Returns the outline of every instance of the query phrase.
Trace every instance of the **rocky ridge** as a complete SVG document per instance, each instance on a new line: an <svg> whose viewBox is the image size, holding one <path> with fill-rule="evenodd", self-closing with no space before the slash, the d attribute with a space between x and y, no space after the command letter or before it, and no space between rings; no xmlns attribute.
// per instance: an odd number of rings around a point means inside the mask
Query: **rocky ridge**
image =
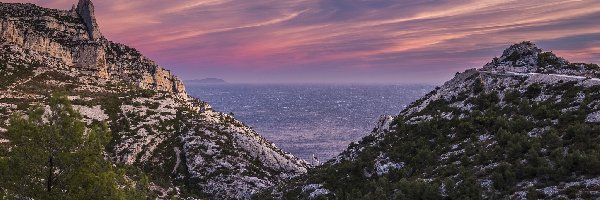
<svg viewBox="0 0 600 200"><path fill-rule="evenodd" d="M176 94L182 98L187 98L183 83L172 74L144 56L138 51L125 45L112 42L105 39L100 32L95 17L93 3L88 0L80 0L76 8L69 11L42 8L32 4L0 4L1 15L0 23L1 27L0 36L6 41L32 51L41 52L55 58L61 59L67 66L77 68L103 80L112 80L132 83L143 89L152 89L170 92Z"/></svg>
<svg viewBox="0 0 600 200"><path fill-rule="evenodd" d="M32 4L0 3L0 144L11 143L1 138L11 114L21 113L34 106L47 104L48 98L55 92L60 92L68 96L90 126L107 121L113 133L113 140L107 150L110 159L139 169L149 175L153 198L164 199L176 198L185 199L246 199L262 189L281 183L285 180L306 172L308 166L306 162L282 151L243 123L226 114L214 111L206 102L188 96L181 81L170 72L144 56L138 51L125 45L112 42L103 37L95 21L93 3L88 0L80 0L77 6L69 11L42 8Z"/></svg>
<svg viewBox="0 0 600 200"><path fill-rule="evenodd" d="M573 198L594 199L600 197L600 87L600 68L595 64L572 63L549 52L545 52L529 41L510 46L500 57L478 69L470 69L456 76L409 106L397 116L383 116L372 133L357 143L350 144L348 149L332 160L283 187L277 187L256 197L274 196L285 199L448 199L520 199Z"/></svg>

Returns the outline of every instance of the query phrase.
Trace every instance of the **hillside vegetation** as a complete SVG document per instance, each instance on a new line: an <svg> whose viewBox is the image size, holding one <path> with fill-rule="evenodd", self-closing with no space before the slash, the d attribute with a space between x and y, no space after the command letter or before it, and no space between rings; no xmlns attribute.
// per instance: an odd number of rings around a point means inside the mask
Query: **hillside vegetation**
<svg viewBox="0 0 600 200"><path fill-rule="evenodd" d="M282 187L278 187L255 197L262 199L272 196L287 199L504 199L574 198L593 199L600 197L600 80L596 78L600 72L596 64L573 64L548 52L544 52L528 41L509 47L502 55L480 69L473 69L457 74L454 78L411 105L395 117L384 117L372 134L349 146L347 150L335 159Z"/></svg>
<svg viewBox="0 0 600 200"><path fill-rule="evenodd" d="M93 4L88 0L80 0L77 6L69 11L44 8L31 4L0 3L0 144L16 150L21 144L10 136L11 115L30 116L29 109L51 105L51 95L59 91L71 102L74 110L80 113L87 132L106 122L112 134L102 155L110 162L147 176L149 198L170 199L246 199L261 190L281 183L289 178L306 172L308 166L306 162L279 149L246 125L229 115L214 111L207 103L188 95L182 82L170 72L144 56L136 49L110 41L103 37L95 20ZM11 194L1 193L0 198L16 197ZM127 178L128 174L118 173L116 178Z"/></svg>

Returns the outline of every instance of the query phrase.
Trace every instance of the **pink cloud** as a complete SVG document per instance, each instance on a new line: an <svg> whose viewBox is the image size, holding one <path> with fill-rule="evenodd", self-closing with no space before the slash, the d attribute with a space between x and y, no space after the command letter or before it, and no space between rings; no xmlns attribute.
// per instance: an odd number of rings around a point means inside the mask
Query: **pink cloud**
<svg viewBox="0 0 600 200"><path fill-rule="evenodd" d="M406 1L376 1L292 0L288 1L272 0L177 0L169 1L153 0L137 1L115 0L94 1L100 26L105 36L112 40L134 46L174 71L198 72L198 77L203 72L220 73L225 77L234 73L244 74L249 70L257 69L285 71L289 69L289 77L299 74L294 70L303 69L310 72L324 68L338 68L356 72L356 74L369 74L369 70L375 75L387 74L425 74L426 70L439 72L442 76L486 62L512 43L528 40L551 44L551 48L571 60L584 62L599 61L598 49L600 37L589 37L588 45L577 49L562 49L568 38L580 36L600 36L600 23L594 22L600 15L600 1L572 1L554 0L550 1L500 0L472 0L424 2ZM7 2L29 2L52 8L69 9L76 0L10 0ZM252 78L247 77L248 81L257 81Z"/></svg>

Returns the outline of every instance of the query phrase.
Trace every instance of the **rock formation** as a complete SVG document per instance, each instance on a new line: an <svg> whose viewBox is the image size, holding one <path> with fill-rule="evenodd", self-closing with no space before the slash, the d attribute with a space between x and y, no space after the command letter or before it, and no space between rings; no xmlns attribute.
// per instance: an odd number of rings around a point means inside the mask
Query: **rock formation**
<svg viewBox="0 0 600 200"><path fill-rule="evenodd" d="M265 198L275 193L286 199L526 199L596 199L600 197L600 119L600 69L597 64L572 63L549 52L545 52L529 41L509 46L501 55L479 69L470 69L456 76L409 106L395 117L383 116L378 122L373 132L357 143L350 144L347 150L297 181L264 193Z"/></svg>
<svg viewBox="0 0 600 200"><path fill-rule="evenodd" d="M30 4L0 3L0 143L11 143L2 138L10 115L21 113L35 106L44 106L52 92L60 91L66 94L90 126L103 122L109 123L113 138L106 155L112 160L142 171L150 177L151 197L159 199L246 199L261 190L281 183L285 180L306 173L308 166L306 162L282 151L250 128L232 116L214 111L207 103L187 95L184 85L177 77L131 47L109 41L102 36L95 21L93 4L88 0L80 0L76 8L68 11L43 8Z"/></svg>
<svg viewBox="0 0 600 200"><path fill-rule="evenodd" d="M93 3L89 0L80 0L75 10L67 11L41 8L32 4L0 4L0 36L5 40L24 48L59 59L68 66L85 71L107 81L121 81L130 83L145 89L153 89L172 93L183 99L188 98L183 83L170 72L142 55L135 49L106 40L102 35L96 22Z"/></svg>
<svg viewBox="0 0 600 200"><path fill-rule="evenodd" d="M79 0L78 4L76 8L76 13L82 18L84 22L90 39L93 40L99 40L99 39L103 38L97 23L96 20L94 10L94 6L91 0Z"/></svg>

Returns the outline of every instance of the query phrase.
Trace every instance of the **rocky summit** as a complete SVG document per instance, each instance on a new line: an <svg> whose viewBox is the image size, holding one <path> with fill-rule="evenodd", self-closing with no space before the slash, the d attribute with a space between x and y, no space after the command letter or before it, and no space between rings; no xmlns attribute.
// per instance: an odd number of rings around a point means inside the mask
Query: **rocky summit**
<svg viewBox="0 0 600 200"><path fill-rule="evenodd" d="M0 22L1 28L0 37L6 42L41 55L33 59L40 60L42 55L50 57L57 63L50 63L57 67L73 68L97 77L101 81L109 80L125 82L136 85L140 88L171 92L182 98L187 98L183 83L168 71L160 67L155 63L142 55L136 50L125 45L112 42L105 39L100 32L94 14L93 2L81 0L75 9L65 11L42 8L32 4L1 4Z"/></svg>
<svg viewBox="0 0 600 200"><path fill-rule="evenodd" d="M69 11L44 8L32 4L0 3L0 144L11 142L2 138L12 114L23 113L31 107L47 105L49 97L56 91L66 94L89 126L107 121L114 136L107 150L107 158L116 162L138 168L150 177L150 187L153 198L166 199L174 198L187 199L246 199L261 190L278 184L289 178L305 173L308 166L304 161L282 151L233 116L213 111L207 103L188 96L182 82L170 72L144 56L134 48L107 40L101 33L95 18L93 3L89 0L81 0Z"/></svg>
<svg viewBox="0 0 600 200"><path fill-rule="evenodd" d="M457 74L454 78L413 103L396 116L383 116L372 133L357 143L353 143L336 158L283 186L273 188L256 197L259 199L274 196L285 199L514 199L600 199L600 69L597 64L572 63L549 52L545 52L529 41L510 46L498 57L479 69L472 69Z"/></svg>
<svg viewBox="0 0 600 200"><path fill-rule="evenodd" d="M11 116L39 107L49 109L49 98L56 93L64 94L82 116L88 128L107 122L112 133L112 140L98 160L109 160L147 175L151 199L460 199L600 199L600 68L597 64L572 63L529 42L514 44L481 68L466 70L412 104L395 116L382 116L371 134L352 144L340 155L320 166L313 168L304 161L285 152L230 115L214 111L207 103L188 95L181 80L133 48L110 41L103 36L94 16L94 4L89 0L80 0L70 11L44 8L32 4L0 3L0 147L14 147L6 137Z"/></svg>

